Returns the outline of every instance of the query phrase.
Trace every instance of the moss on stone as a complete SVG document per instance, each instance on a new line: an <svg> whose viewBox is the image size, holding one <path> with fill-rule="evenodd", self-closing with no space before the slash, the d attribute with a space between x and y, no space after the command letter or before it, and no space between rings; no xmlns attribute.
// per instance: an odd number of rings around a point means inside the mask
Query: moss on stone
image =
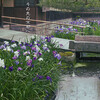
<svg viewBox="0 0 100 100"><path fill-rule="evenodd" d="M72 56L73 54L73 52L60 52L58 53L62 56Z"/></svg>

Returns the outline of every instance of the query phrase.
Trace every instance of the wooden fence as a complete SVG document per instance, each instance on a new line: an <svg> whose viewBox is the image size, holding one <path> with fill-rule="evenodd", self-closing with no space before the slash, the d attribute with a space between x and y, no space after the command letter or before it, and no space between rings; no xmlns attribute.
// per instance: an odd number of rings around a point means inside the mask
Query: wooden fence
<svg viewBox="0 0 100 100"><path fill-rule="evenodd" d="M36 29L34 30L39 30L39 29L43 31L44 31L44 35L49 35L45 33L47 33L47 30L52 30L50 31L56 30L58 30L54 28L56 27L52 27L52 28L48 26L53 25L57 25L55 26L60 25L64 26L62 25L67 26L71 26L81 28L83 30L81 32L76 32L74 33L83 34L83 32L84 34L83 29L87 27L83 26L75 25L65 23L57 22L46 21L40 20L28 19L15 17L3 16L2 15L3 20L3 24L8 24L9 25L9 29L11 29L11 25L20 26L21 28L21 26L25 27L29 26L27 24L23 24L15 23L17 22L12 20L16 20L27 21L39 23L35 25L36 24L30 24L29 27ZM6 21L4 20L7 19ZM40 24L41 22L41 26Z"/></svg>

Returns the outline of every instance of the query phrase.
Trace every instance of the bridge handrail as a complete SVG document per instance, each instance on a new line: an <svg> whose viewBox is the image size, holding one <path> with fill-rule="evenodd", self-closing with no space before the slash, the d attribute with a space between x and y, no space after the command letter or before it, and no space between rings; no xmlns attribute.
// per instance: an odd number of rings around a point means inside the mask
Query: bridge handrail
<svg viewBox="0 0 100 100"><path fill-rule="evenodd" d="M82 26L69 24L60 23L47 21L40 20L28 19L15 17L3 16L1 17L3 18L16 19L20 20L29 21L38 22L50 24L55 24L59 25L72 26L82 28L87 28L84 26Z"/></svg>

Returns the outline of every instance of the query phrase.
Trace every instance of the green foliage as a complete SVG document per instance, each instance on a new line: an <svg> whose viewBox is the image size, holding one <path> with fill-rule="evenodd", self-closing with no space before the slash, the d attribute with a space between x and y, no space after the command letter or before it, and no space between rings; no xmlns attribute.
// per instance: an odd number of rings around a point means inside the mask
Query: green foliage
<svg viewBox="0 0 100 100"><path fill-rule="evenodd" d="M78 34L83 35L81 34L88 35L95 35L100 36L100 21L99 20L89 21L84 20L80 18L80 19L75 20L77 21L71 21L70 24L74 25L76 25L80 26L78 25L86 27L82 29L82 28L77 27L73 26L75 27L71 26L73 27L69 26L64 27L66 26L59 27L59 25L52 34L56 37L66 39L74 40L75 39L75 35ZM77 18L79 17L78 15Z"/></svg>
<svg viewBox="0 0 100 100"><path fill-rule="evenodd" d="M52 7L61 9L65 9L70 10L74 12L75 11L100 11L100 1L98 0L40 0L39 6L40 5L41 6Z"/></svg>
<svg viewBox="0 0 100 100"><path fill-rule="evenodd" d="M5 43L2 49L0 49L0 58L3 59L6 67L4 68L3 69L0 64L0 68L0 100L46 100L51 100L52 96L57 88L57 83L59 79L60 71L57 64L60 61L56 58L55 58L52 52L55 50L54 45L56 44L52 44L48 39L52 39L47 37L47 39L42 40L36 40L36 38L31 40L31 43L25 43L21 43L20 45L17 43L8 44L7 46ZM33 58L36 52L31 50L33 46L34 48L37 44L34 43L36 42L39 44L42 44L38 47L41 49L42 55L39 56L38 55L36 60L33 60ZM28 55L30 56L30 59L32 59L32 65L34 64L34 66L29 65L28 65L26 60L25 60ZM13 59L14 55L14 52L18 50L20 53L20 55L16 58L18 59ZM43 50L43 45L47 45L47 48L51 51ZM24 53L29 50L30 54L25 54L24 56L23 52ZM13 44L17 44L17 46L13 48L13 47L10 46ZM26 46L26 50L21 48L23 45ZM13 70L12 71L9 69L12 65L13 66ZM8 45L12 50L7 50ZM43 58L43 60L39 62L39 58ZM18 66L22 68L22 70L18 70ZM19 61L19 64L16 64L15 61ZM50 77L48 81L47 78L48 75ZM40 51L41 50L37 51L40 52Z"/></svg>

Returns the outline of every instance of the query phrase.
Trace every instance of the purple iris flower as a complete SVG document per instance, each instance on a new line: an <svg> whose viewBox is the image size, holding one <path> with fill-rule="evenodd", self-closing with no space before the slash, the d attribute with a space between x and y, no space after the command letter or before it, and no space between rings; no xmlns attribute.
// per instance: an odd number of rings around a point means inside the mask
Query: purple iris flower
<svg viewBox="0 0 100 100"><path fill-rule="evenodd" d="M32 59L30 59L29 61L28 59L27 65L30 66L31 66L32 62Z"/></svg>
<svg viewBox="0 0 100 100"><path fill-rule="evenodd" d="M26 51L28 52L26 53L30 55L30 51Z"/></svg>
<svg viewBox="0 0 100 100"><path fill-rule="evenodd" d="M33 69L34 65L33 63L31 67L32 67Z"/></svg>
<svg viewBox="0 0 100 100"><path fill-rule="evenodd" d="M13 57L11 58L15 60L18 58L15 56Z"/></svg>
<svg viewBox="0 0 100 100"><path fill-rule="evenodd" d="M25 42L25 46L29 46L29 44Z"/></svg>
<svg viewBox="0 0 100 100"><path fill-rule="evenodd" d="M3 45L1 45L0 48L1 49L5 48L5 46Z"/></svg>
<svg viewBox="0 0 100 100"><path fill-rule="evenodd" d="M9 70L12 71L13 71L13 66L9 67Z"/></svg>
<svg viewBox="0 0 100 100"><path fill-rule="evenodd" d="M48 37L45 37L45 39L48 39Z"/></svg>
<svg viewBox="0 0 100 100"><path fill-rule="evenodd" d="M15 61L16 65L20 64L19 63L19 61Z"/></svg>
<svg viewBox="0 0 100 100"><path fill-rule="evenodd" d="M14 39L13 41L12 39L11 43L15 43Z"/></svg>
<svg viewBox="0 0 100 100"><path fill-rule="evenodd" d="M19 45L22 46L22 44Z"/></svg>
<svg viewBox="0 0 100 100"><path fill-rule="evenodd" d="M40 53L38 53L40 57L41 55L43 54L39 52Z"/></svg>
<svg viewBox="0 0 100 100"><path fill-rule="evenodd" d="M37 56L38 54L38 52L36 52L33 54Z"/></svg>
<svg viewBox="0 0 100 100"><path fill-rule="evenodd" d="M34 47L30 48L35 51L36 51L36 48Z"/></svg>
<svg viewBox="0 0 100 100"><path fill-rule="evenodd" d="M57 64L61 66L62 66L61 61Z"/></svg>
<svg viewBox="0 0 100 100"><path fill-rule="evenodd" d="M19 66L17 70L19 71L24 70L20 67Z"/></svg>
<svg viewBox="0 0 100 100"><path fill-rule="evenodd" d="M54 38L53 34L52 36L51 34L51 38Z"/></svg>
<svg viewBox="0 0 100 100"><path fill-rule="evenodd" d="M32 47L34 45L32 43L28 46Z"/></svg>
<svg viewBox="0 0 100 100"><path fill-rule="evenodd" d="M52 80L50 76L47 76L46 78L48 81L49 79L51 83L52 81Z"/></svg>
<svg viewBox="0 0 100 100"><path fill-rule="evenodd" d="M60 60L61 59L61 55L60 54L56 54L57 59Z"/></svg>
<svg viewBox="0 0 100 100"><path fill-rule="evenodd" d="M76 32L79 32L77 31L79 30L75 29Z"/></svg>
<svg viewBox="0 0 100 100"><path fill-rule="evenodd" d="M32 81L35 81L36 78L33 78Z"/></svg>
<svg viewBox="0 0 100 100"><path fill-rule="evenodd" d="M96 30L96 28L94 27L95 32Z"/></svg>
<svg viewBox="0 0 100 100"><path fill-rule="evenodd" d="M43 44L46 42L44 41L40 42Z"/></svg>
<svg viewBox="0 0 100 100"><path fill-rule="evenodd" d="M54 56L57 52L55 51L53 51Z"/></svg>
<svg viewBox="0 0 100 100"><path fill-rule="evenodd" d="M38 80L39 79L43 79L43 76L39 75L37 75Z"/></svg>
<svg viewBox="0 0 100 100"><path fill-rule="evenodd" d="M72 28L68 28L69 32L71 29Z"/></svg>
<svg viewBox="0 0 100 100"><path fill-rule="evenodd" d="M34 57L33 56L33 60L36 60L38 58Z"/></svg>
<svg viewBox="0 0 100 100"><path fill-rule="evenodd" d="M49 49L47 47L43 47L43 50L47 51Z"/></svg>
<svg viewBox="0 0 100 100"><path fill-rule="evenodd" d="M45 38L41 36L40 38L41 40L45 40Z"/></svg>
<svg viewBox="0 0 100 100"><path fill-rule="evenodd" d="M37 78L42 79L43 79L43 76L40 76Z"/></svg>
<svg viewBox="0 0 100 100"><path fill-rule="evenodd" d="M98 27L100 25L100 21L98 21Z"/></svg>
<svg viewBox="0 0 100 100"><path fill-rule="evenodd" d="M41 44L37 44L37 46L41 46Z"/></svg>
<svg viewBox="0 0 100 100"><path fill-rule="evenodd" d="M19 52L20 52L20 50L16 50Z"/></svg>
<svg viewBox="0 0 100 100"><path fill-rule="evenodd" d="M62 45L64 44L60 44L60 47L64 46Z"/></svg>
<svg viewBox="0 0 100 100"><path fill-rule="evenodd" d="M22 49L26 50L26 46L21 46L21 50Z"/></svg>
<svg viewBox="0 0 100 100"><path fill-rule="evenodd" d="M58 31L55 31L56 34Z"/></svg>
<svg viewBox="0 0 100 100"><path fill-rule="evenodd" d="M12 53L15 51L11 50Z"/></svg>
<svg viewBox="0 0 100 100"><path fill-rule="evenodd" d="M51 41L51 37L50 36L47 40L47 42L50 42Z"/></svg>

